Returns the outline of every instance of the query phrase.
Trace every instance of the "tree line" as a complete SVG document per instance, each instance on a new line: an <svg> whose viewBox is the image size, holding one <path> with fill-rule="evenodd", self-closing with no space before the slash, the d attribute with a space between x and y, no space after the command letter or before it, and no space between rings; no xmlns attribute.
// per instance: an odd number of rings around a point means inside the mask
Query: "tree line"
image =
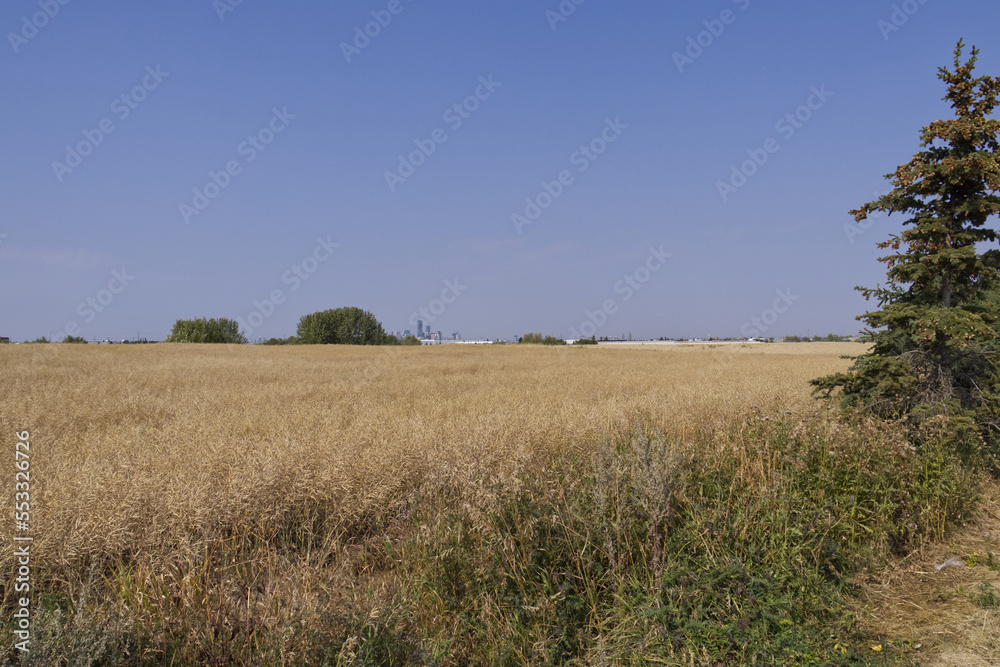
<svg viewBox="0 0 1000 667"><path fill-rule="evenodd" d="M264 343L272 345L295 344L391 345L415 343L405 339L401 341L394 336L386 333L382 325L372 313L356 307L342 307L312 313L302 316L298 323L295 335L284 339L272 338ZM244 344L248 342L235 320L224 318L177 319L166 342L179 343L213 343ZM420 345L420 340L410 336L416 343Z"/></svg>

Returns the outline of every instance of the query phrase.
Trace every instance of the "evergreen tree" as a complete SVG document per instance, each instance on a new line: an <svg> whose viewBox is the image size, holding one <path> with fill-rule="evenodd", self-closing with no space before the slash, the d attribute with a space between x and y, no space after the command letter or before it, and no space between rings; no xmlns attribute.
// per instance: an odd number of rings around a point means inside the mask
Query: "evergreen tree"
<svg viewBox="0 0 1000 667"><path fill-rule="evenodd" d="M963 41L955 48L954 69L939 68L939 78L947 84L947 96L956 117L933 122L921 131L921 151L886 177L895 186L889 193L850 212L860 222L876 211L908 214L904 230L878 246L891 252L879 260L886 263L888 284L873 288L857 288L868 300L874 299L879 307L857 318L868 322L863 339L873 345L868 353L857 357L849 371L813 380L817 392L827 398L838 389L842 408L861 408L885 418L905 417L917 423L933 413L975 419L982 433L998 433L997 344L995 289L1000 282L998 250L983 250L982 244L997 241L997 232L987 226L990 217L1000 212L1000 121L991 117L1000 91L1000 77L972 76L979 52L974 47L968 60L962 63Z"/></svg>

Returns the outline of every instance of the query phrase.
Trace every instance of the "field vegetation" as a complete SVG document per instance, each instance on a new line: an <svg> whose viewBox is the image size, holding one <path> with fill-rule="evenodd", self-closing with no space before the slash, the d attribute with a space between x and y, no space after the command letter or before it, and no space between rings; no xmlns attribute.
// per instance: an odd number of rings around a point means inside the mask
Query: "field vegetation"
<svg viewBox="0 0 1000 667"><path fill-rule="evenodd" d="M867 625L859 587L891 558L943 537L952 525L971 515L979 488L978 472L958 461L929 421L917 453L900 425L840 421L810 396L810 379L844 370L863 347L849 343L653 347L517 346L0 346L0 433L29 430L32 438L32 651L0 654L0 665L189 665L894 664L913 660L912 642ZM10 521L0 524L0 569L15 571ZM16 602L12 578L4 578L1 617L7 623ZM3 625L5 647L13 646L9 625Z"/></svg>

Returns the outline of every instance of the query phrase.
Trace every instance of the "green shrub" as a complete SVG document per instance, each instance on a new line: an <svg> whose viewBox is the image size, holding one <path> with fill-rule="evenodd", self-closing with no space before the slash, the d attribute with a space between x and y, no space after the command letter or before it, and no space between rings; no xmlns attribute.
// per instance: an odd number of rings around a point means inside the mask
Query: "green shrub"
<svg viewBox="0 0 1000 667"><path fill-rule="evenodd" d="M987 582L982 582L978 588L979 593L973 596L973 600L980 608L993 610L1000 608L1000 598L994 590L991 583Z"/></svg>
<svg viewBox="0 0 1000 667"><path fill-rule="evenodd" d="M864 567L881 565L891 552L902 552L936 536L972 509L977 480L945 446L915 452L899 431L870 423L849 428L819 418L803 425L753 414L716 442L684 442L670 438L647 424L610 438L590 457L574 454L492 489L453 489L441 505L450 511L422 516L414 548L419 552L413 596L402 601L399 622L425 628L417 633L455 662L466 664L769 664L868 664L895 660L893 650L873 654L869 637L858 624L851 578Z"/></svg>
<svg viewBox="0 0 1000 667"><path fill-rule="evenodd" d="M299 344L342 344L365 345L398 345L397 339L385 332L380 322L369 312L353 306L315 312L301 317L297 327L297 336Z"/></svg>
<svg viewBox="0 0 1000 667"><path fill-rule="evenodd" d="M556 345L565 345L566 341L563 339L550 336L544 336L540 333L527 333L519 339L518 343L527 344Z"/></svg>
<svg viewBox="0 0 1000 667"><path fill-rule="evenodd" d="M179 343L213 343L246 344L247 340L244 334L240 331L238 322L225 318L212 319L200 318L188 320L180 319L176 320L170 335L166 338L166 342Z"/></svg>
<svg viewBox="0 0 1000 667"><path fill-rule="evenodd" d="M260 344L267 345L293 345L298 343L298 339L294 336L290 336L287 338L271 338Z"/></svg>

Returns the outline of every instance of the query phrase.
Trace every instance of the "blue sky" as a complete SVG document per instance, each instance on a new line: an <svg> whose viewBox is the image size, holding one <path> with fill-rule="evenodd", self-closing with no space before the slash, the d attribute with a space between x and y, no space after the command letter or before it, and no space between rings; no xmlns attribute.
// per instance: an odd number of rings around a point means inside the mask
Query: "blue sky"
<svg viewBox="0 0 1000 667"><path fill-rule="evenodd" d="M164 338L177 317L239 317L251 338L291 335L301 314L350 304L372 311L388 330L412 329L417 316L435 330L471 337L508 337L528 332L681 337L854 333L866 304L853 286L877 284L885 275L875 244L901 227L894 216L848 234L849 211L887 188L882 176L916 152L919 128L950 113L938 74L960 37L981 48L979 74L1000 74L1000 4L983 0L883 2L773 2L733 0L693 3L582 1L429 2L421 0L271 3L200 0L158 3L7 0L0 8L0 80L3 88L0 239L0 334L16 340L75 332L87 338Z"/></svg>

